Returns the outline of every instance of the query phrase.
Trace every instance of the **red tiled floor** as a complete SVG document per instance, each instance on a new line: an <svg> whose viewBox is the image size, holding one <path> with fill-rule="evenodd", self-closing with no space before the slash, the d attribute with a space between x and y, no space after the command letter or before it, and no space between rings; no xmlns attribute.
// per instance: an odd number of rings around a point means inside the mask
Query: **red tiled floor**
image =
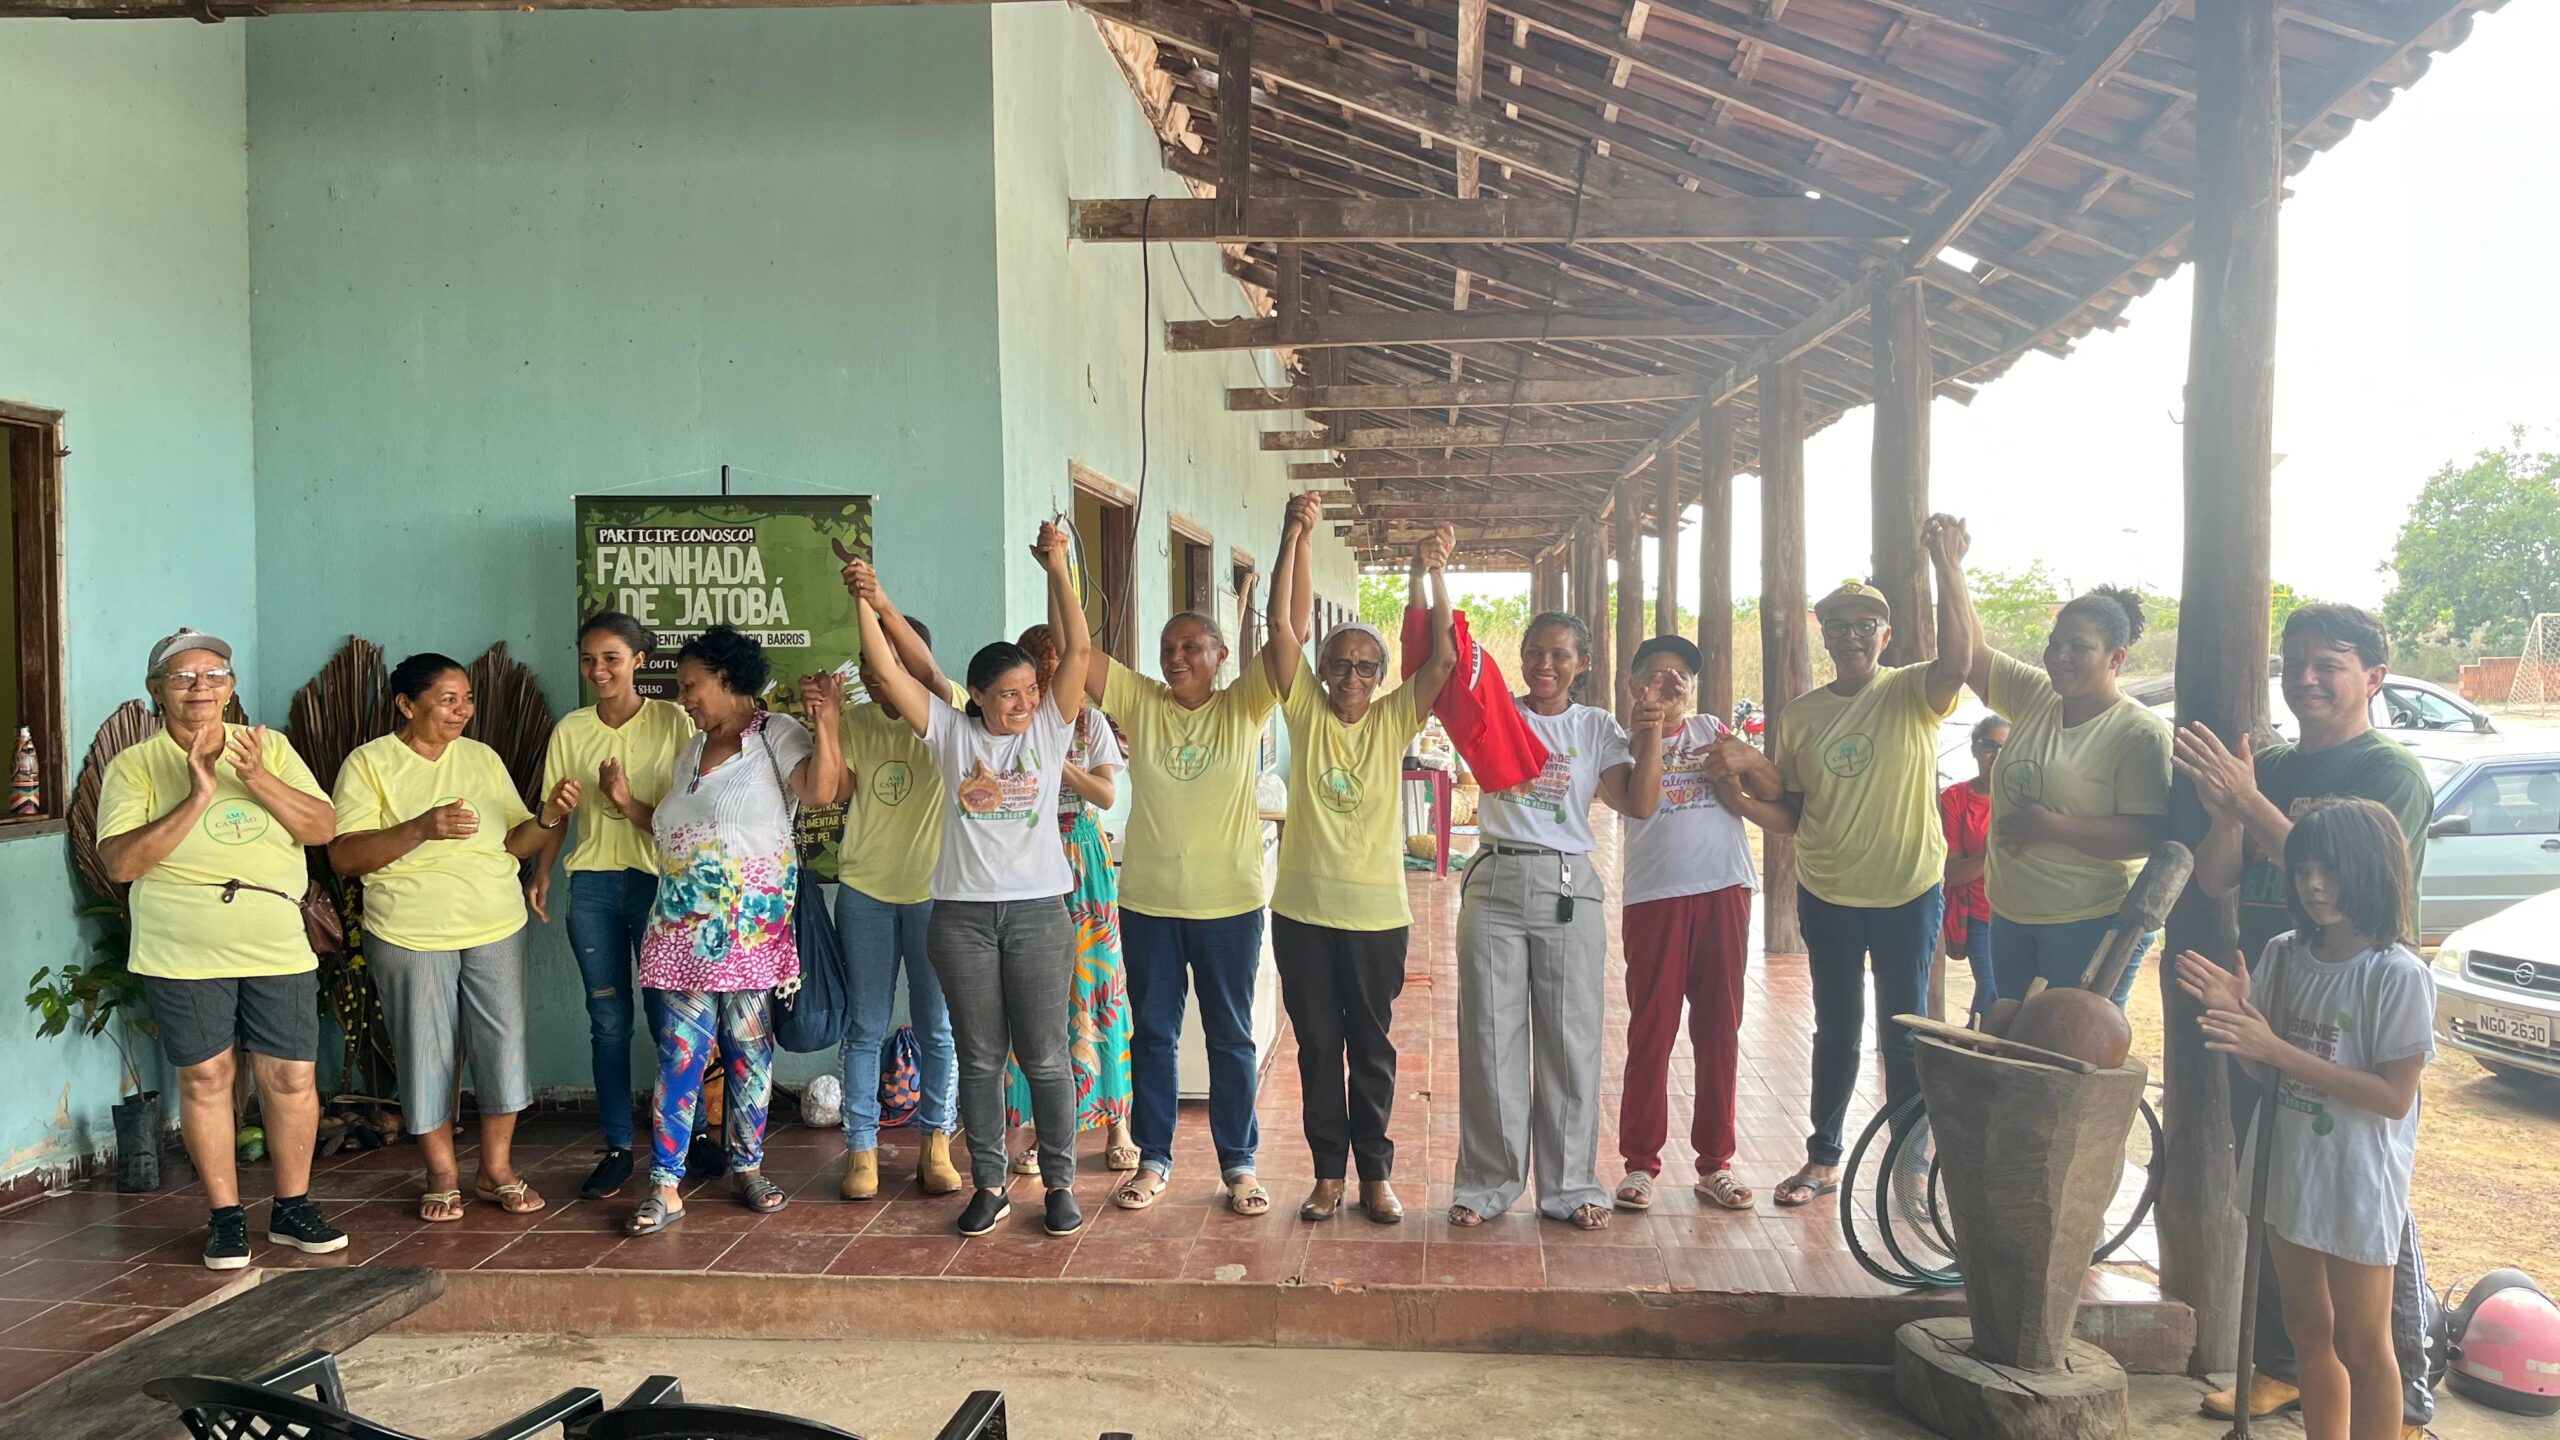
<svg viewBox="0 0 2560 1440"><path fill-rule="evenodd" d="M766 1172L794 1195L787 1209L761 1217L731 1203L726 1179L688 1183L686 1221L666 1235L626 1240L620 1229L644 1187L602 1203L575 1197L595 1152L592 1125L573 1119L526 1120L516 1132L516 1164L552 1202L530 1217L471 1202L460 1224L427 1226L415 1217L419 1153L409 1145L331 1157L317 1164L311 1191L355 1240L343 1254L313 1258L262 1244L263 1212L252 1209L257 1264L415 1264L487 1271L658 1271L891 1278L950 1277L1617 1291L1627 1289L1845 1296L1890 1294L1847 1254L1835 1197L1781 1212L1768 1195L1804 1154L1811 1026L1810 989L1801 957L1763 957L1750 970L1737 1085L1737 1174L1760 1194L1751 1212L1726 1212L1699 1202L1684 1141L1694 1077L1685 1039L1672 1063L1672 1137L1651 1212L1615 1212L1607 1229L1589 1234L1537 1215L1534 1192L1478 1229L1446 1225L1457 1130L1455 882L1412 877L1416 937L1393 1033L1401 1054L1395 1122L1405 1223L1374 1226L1353 1206L1320 1226L1294 1218L1314 1170L1301 1138L1294 1048L1285 1023L1269 1054L1261 1103L1261 1175L1275 1202L1268 1216L1238 1217L1224 1204L1203 1106L1186 1105L1176 1126L1177 1176L1161 1200L1142 1212L1112 1207L1099 1133L1085 1135L1076 1190L1088 1220L1078 1237L1042 1234L1037 1180L1016 1180L1013 1215L992 1236L964 1242L952 1230L966 1196L923 1197L912 1181L919 1137L900 1130L881 1135L882 1196L870 1202L841 1202L842 1135L785 1124L767 1137ZM49 1376L89 1347L176 1312L239 1278L199 1267L205 1195L173 1153L170 1189L134 1197L99 1188L24 1203L0 1215L0 1398ZM1613 902L1599 1171L1604 1187L1622 1176L1614 1128L1624 1060L1624 1004ZM2135 1302L2152 1299L2147 1232L2117 1270L2091 1276L2089 1298ZM1870 1063L1848 1116L1850 1139L1875 1111L1878 1085ZM272 1190L266 1167L245 1167L240 1186L255 1206ZM1615 870L1615 823L1601 815L1602 866ZM477 1160L475 1134L460 1135L466 1177Z"/></svg>

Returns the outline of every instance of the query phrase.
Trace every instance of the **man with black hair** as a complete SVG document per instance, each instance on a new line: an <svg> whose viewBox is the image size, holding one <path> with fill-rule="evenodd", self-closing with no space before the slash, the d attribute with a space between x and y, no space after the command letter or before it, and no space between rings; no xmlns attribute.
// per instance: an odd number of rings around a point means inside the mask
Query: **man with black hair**
<svg viewBox="0 0 2560 1440"><path fill-rule="evenodd" d="M2252 967L2274 936L2295 928L2285 900L2284 845L2296 817L2315 800L2336 795L2372 799L2394 813L2408 841L2413 881L2421 869L2433 801L2432 786L2412 753L2371 728L2371 703L2388 673L2389 640L2374 617L2354 606L2324 603L2304 607L2288 617L2281 636L2282 690L2302 739L2257 753L2246 735L2235 752L2203 725L2187 724L2176 736L2173 764L2190 783L2179 796L2177 833L2197 835L2195 882L2217 897L2239 892L2241 958ZM2395 1272L2392 1328L2403 1380L2406 1436L2415 1438L2434 1415L2432 1384L2445 1358L2431 1349L2435 1300L2427 1285L2414 1219L2406 1227ZM2271 1263L2261 1270L2256 1317L2256 1375L2250 1399L2252 1416L2268 1416L2299 1406L2294 1352L2285 1332L2277 1283ZM2254 1113L2254 1089L2234 1067L2235 1115ZM2206 1412L2229 1418L2237 1401L2233 1391L2207 1395Z"/></svg>

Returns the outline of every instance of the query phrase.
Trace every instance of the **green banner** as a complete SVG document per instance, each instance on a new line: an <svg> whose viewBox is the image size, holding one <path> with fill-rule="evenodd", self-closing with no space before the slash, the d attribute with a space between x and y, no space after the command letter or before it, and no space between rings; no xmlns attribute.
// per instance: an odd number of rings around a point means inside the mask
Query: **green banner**
<svg viewBox="0 0 2560 1440"><path fill-rule="evenodd" d="M576 497L579 614L620 609L656 632L660 643L635 683L643 696L673 701L676 651L713 625L727 624L760 641L771 663L771 681L763 698L769 709L799 717L798 678L834 669L852 678L860 642L856 612L839 574L847 560L872 555L872 497L831 495L700 497L602 495ZM833 880L844 812L841 805L803 812L798 826L801 850L822 877Z"/></svg>

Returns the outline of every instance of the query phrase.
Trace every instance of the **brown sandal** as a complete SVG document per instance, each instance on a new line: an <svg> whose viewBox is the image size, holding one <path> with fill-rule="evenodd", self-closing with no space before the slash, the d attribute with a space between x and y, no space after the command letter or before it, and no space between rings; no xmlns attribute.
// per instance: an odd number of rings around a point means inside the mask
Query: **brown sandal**
<svg viewBox="0 0 2560 1440"><path fill-rule="evenodd" d="M1607 1227L1611 1213L1608 1207L1594 1203L1579 1206L1568 1216L1569 1223L1586 1232L1597 1231Z"/></svg>
<svg viewBox="0 0 2560 1440"><path fill-rule="evenodd" d="M1447 1213L1448 1224L1458 1228L1481 1228L1486 1222L1482 1215L1470 1208L1462 1205L1452 1205Z"/></svg>

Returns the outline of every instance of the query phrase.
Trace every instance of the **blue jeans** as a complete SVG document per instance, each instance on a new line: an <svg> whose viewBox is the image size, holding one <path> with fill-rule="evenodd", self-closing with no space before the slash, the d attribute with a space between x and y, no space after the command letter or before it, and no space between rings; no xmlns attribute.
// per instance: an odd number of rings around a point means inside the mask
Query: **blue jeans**
<svg viewBox="0 0 2560 1440"><path fill-rule="evenodd" d="M2030 980L2040 976L2052 987L2077 987L2089 963L2116 923L2113 915L2072 922L2034 925L1995 915L1992 922L1992 952L1997 958L1997 993L2024 999ZM2142 967L2142 959L2157 938L2157 932L2143 936L2110 997L2121 1010Z"/></svg>
<svg viewBox="0 0 2560 1440"><path fill-rule="evenodd" d="M653 1035L659 1022L654 992L638 992L635 973L637 956L657 890L657 876L641 870L572 871L566 928L580 971L589 1021L592 1068L605 1145L617 1149L632 1149L635 1135L632 1053L635 1019L634 993L644 993Z"/></svg>
<svg viewBox="0 0 2560 1440"><path fill-rule="evenodd" d="M888 1035L901 968L907 980L909 1017L918 1043L920 1096L916 1122L925 1133L948 1134L956 1129L957 1061L952 1027L940 981L929 959L925 934L934 908L931 900L901 905L878 900L849 885L838 885L835 907L837 928L847 955L851 986L851 1013L839 1054L843 1090L842 1125L848 1152L877 1149L882 1046Z"/></svg>
<svg viewBox="0 0 2560 1440"><path fill-rule="evenodd" d="M1799 921L1807 951L1816 1020L1812 1064L1812 1132L1806 1143L1809 1164L1838 1165L1843 1152L1842 1133L1848 1104L1856 1089L1860 1067L1859 1047L1865 1019L1864 977L1871 956L1878 1014L1878 1040L1884 1067L1888 1109L1917 1090L1914 1036L1889 1018L1897 1014L1924 1012L1928 976L1943 915L1943 888L1934 884L1918 898L1891 908L1839 906L1799 889Z"/></svg>
<svg viewBox="0 0 2560 1440"><path fill-rule="evenodd" d="M1970 1014L1987 1014L1999 996L1993 958L1995 950L1990 919L1967 916L1963 921L1963 939L1949 946L1951 957L1965 959L1969 965L1974 987L1968 1009Z"/></svg>
<svg viewBox="0 0 2560 1440"><path fill-rule="evenodd" d="M1124 966L1133 1017L1131 1130L1144 1168L1169 1179L1178 1101L1178 1055L1189 990L1198 993L1210 1070L1210 1126L1223 1178L1254 1169L1258 1147L1256 1112L1257 1054L1251 1031L1252 1008L1260 962L1264 915L1260 909L1217 919L1180 919L1147 915L1123 906L1121 911Z"/></svg>

